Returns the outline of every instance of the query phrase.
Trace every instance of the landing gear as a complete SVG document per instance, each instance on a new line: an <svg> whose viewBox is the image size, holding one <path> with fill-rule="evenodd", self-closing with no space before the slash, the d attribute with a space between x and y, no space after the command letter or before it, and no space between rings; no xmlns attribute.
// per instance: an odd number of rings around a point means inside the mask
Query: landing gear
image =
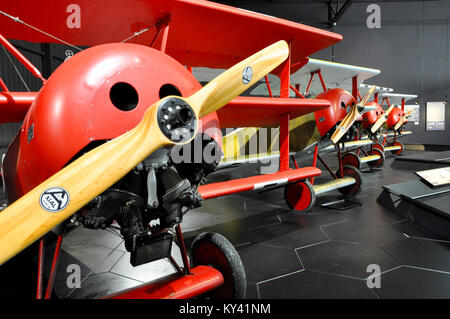
<svg viewBox="0 0 450 319"><path fill-rule="evenodd" d="M396 150L391 151L391 153L395 155L399 155L403 152L404 148L404 147L403 143L399 141L396 141L392 143L392 146L396 146L401 148Z"/></svg>
<svg viewBox="0 0 450 319"><path fill-rule="evenodd" d="M297 212L305 213L311 210L314 205L316 201L316 195L313 187L309 181L305 179L305 181L285 186L284 191L284 197L287 204L291 209Z"/></svg>
<svg viewBox="0 0 450 319"><path fill-rule="evenodd" d="M359 170L361 166L361 161L359 157L356 153L352 152L348 152L342 156L342 164L352 166L358 169Z"/></svg>
<svg viewBox="0 0 450 319"><path fill-rule="evenodd" d="M384 155L384 146L380 143L377 141L375 141L372 146L372 149L377 149L383 152Z"/></svg>
<svg viewBox="0 0 450 319"><path fill-rule="evenodd" d="M344 187L338 189L339 192L344 195L353 195L357 194L361 191L363 182L363 177L361 173L358 169L354 167L349 165L345 165L343 168L343 176L341 176L340 171L339 169L336 173L336 175L341 178L344 177L351 177L355 179L355 183L351 185Z"/></svg>
<svg viewBox="0 0 450 319"><path fill-rule="evenodd" d="M190 258L192 267L202 265L210 266L218 270L224 276L224 282L221 286L203 295L206 297L217 299L226 299L230 298L237 299L244 298L246 293L247 284L245 270L239 255L234 247L226 238L219 234L209 232L198 235L194 240L191 247L191 253Z"/></svg>
<svg viewBox="0 0 450 319"><path fill-rule="evenodd" d="M370 155L377 155L381 158L377 159L379 160L367 162L367 165L372 168L376 168L381 167L384 163L385 156L383 151L378 148L373 148L367 153Z"/></svg>

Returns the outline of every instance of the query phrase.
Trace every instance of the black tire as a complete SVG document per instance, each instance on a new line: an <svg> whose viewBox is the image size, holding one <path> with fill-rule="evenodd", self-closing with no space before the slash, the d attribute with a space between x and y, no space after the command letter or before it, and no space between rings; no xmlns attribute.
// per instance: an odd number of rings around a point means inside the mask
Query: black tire
<svg viewBox="0 0 450 319"><path fill-rule="evenodd" d="M339 170L335 173L339 177L351 177L355 178L355 184L351 185L341 188L338 189L339 192L344 195L355 195L359 193L361 191L363 183L363 177L361 172L356 168L352 166L344 166L343 169L344 176L340 176L340 172Z"/></svg>
<svg viewBox="0 0 450 319"><path fill-rule="evenodd" d="M311 183L307 180L294 184L286 185L284 189L284 198L288 207L296 212L303 213L307 213L311 211L314 206L316 202L316 195L313 187ZM298 197L294 196L298 194Z"/></svg>
<svg viewBox="0 0 450 319"><path fill-rule="evenodd" d="M385 157L385 155L380 149L374 148L371 151L370 149L369 155L379 155L380 157L380 159L376 161L368 162L367 163L368 166L372 168L378 168L382 166L383 166Z"/></svg>
<svg viewBox="0 0 450 319"><path fill-rule="evenodd" d="M360 169L361 165L361 162L359 157L356 153L352 152L347 152L341 157L343 165L347 165L352 166L358 169Z"/></svg>
<svg viewBox="0 0 450 319"><path fill-rule="evenodd" d="M212 267L220 271L224 278L224 284L217 288L205 294L204 297L215 299L241 299L245 297L247 288L247 284L245 270L241 259L238 253L232 244L223 236L217 233L210 232L206 232L197 236L194 240L191 246L190 262L193 267L200 265L204 265Z"/></svg>

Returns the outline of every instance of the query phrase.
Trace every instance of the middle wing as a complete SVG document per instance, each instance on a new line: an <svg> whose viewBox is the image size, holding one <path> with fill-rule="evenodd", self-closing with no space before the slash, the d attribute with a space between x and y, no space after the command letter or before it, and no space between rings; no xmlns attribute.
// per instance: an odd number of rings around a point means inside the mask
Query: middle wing
<svg viewBox="0 0 450 319"><path fill-rule="evenodd" d="M256 127L278 127L280 116L285 114L289 114L291 119L313 112L323 109L330 106L329 100L315 99L272 98L260 97L237 97L221 109L217 111L221 128Z"/></svg>

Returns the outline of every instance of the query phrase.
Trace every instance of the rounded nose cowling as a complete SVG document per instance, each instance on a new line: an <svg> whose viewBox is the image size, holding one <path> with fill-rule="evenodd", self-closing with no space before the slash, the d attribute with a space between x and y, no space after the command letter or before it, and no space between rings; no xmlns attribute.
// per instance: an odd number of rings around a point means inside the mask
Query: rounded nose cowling
<svg viewBox="0 0 450 319"><path fill-rule="evenodd" d="M335 128L336 124L343 119L346 115L346 110L351 103L356 103L356 101L350 93L342 89L335 88L319 94L316 98L319 99L325 99L331 101L331 106L322 110L315 112L314 114L318 130L321 136L325 136L330 130Z"/></svg>
<svg viewBox="0 0 450 319"><path fill-rule="evenodd" d="M384 112L382 108L378 103L374 102L370 102L365 105L370 106L375 106L377 110L373 110L362 114L362 123L365 130L370 129L370 128L378 119Z"/></svg>
<svg viewBox="0 0 450 319"><path fill-rule="evenodd" d="M89 144L115 138L136 126L147 108L162 97L169 95L189 96L202 87L191 73L175 60L159 51L144 46L133 44L106 44L87 49L75 55L66 61L55 70L39 93L37 99L28 112L21 130L17 172L24 192L28 191L63 167Z"/></svg>

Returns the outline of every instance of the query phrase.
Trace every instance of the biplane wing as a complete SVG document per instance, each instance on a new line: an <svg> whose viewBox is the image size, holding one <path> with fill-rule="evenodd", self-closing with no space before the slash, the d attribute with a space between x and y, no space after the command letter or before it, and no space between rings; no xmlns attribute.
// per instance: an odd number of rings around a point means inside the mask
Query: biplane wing
<svg viewBox="0 0 450 319"><path fill-rule="evenodd" d="M377 94L381 94L393 92L393 89L391 88L385 87L375 86L374 94L379 93ZM369 84L361 83L358 89L361 96L364 96L370 88L373 85Z"/></svg>
<svg viewBox="0 0 450 319"><path fill-rule="evenodd" d="M278 127L280 116L284 114L289 114L291 119L325 108L330 106L330 101L319 99L297 99L283 98L253 97L245 97L241 96L234 99L217 112L221 128L250 127Z"/></svg>
<svg viewBox="0 0 450 319"><path fill-rule="evenodd" d="M410 94L390 93L385 93L381 95L383 96L381 97L386 98L389 100L390 105L397 105L401 106L402 104L402 100L406 101L417 98L417 95Z"/></svg>
<svg viewBox="0 0 450 319"><path fill-rule="evenodd" d="M17 39L36 42L67 43L76 46L89 46L114 42L127 42L148 45L160 49L164 37L167 41L163 51L184 65L217 68L228 68L244 58L276 41L284 39L290 42L292 72L298 69L305 57L342 40L341 35L289 21L212 2L200 0L128 0L125 6L121 0L103 0L99 1L79 0L75 5L72 1L50 0L44 2L21 0L4 2L0 10L10 16L0 15L0 25L5 37L9 39ZM35 28L27 27L25 23Z"/></svg>
<svg viewBox="0 0 450 319"><path fill-rule="evenodd" d="M341 88L348 91L352 91L352 78L357 77L359 83L364 81L379 74L382 71L375 69L338 63L334 62L319 60L311 58L307 58L307 62L303 67L293 74L291 76L291 84L294 85L298 84L302 90L306 90L308 88L309 95L314 96L324 91L323 84L327 88ZM261 84L251 92L252 95L263 96L269 95L266 84ZM280 84L280 80L277 78L270 78L270 86L274 92L279 92ZM311 74L319 71L320 70L323 82L316 80L310 82ZM291 91L290 94L293 98L295 96L295 92Z"/></svg>
<svg viewBox="0 0 450 319"><path fill-rule="evenodd" d="M315 167L303 167L303 168L281 171L275 173L255 176L222 182L213 183L199 186L198 190L202 197L205 199L213 198L223 196L245 191L260 190L284 185L316 176L321 175L321 170Z"/></svg>
<svg viewBox="0 0 450 319"><path fill-rule="evenodd" d="M361 139L361 140L346 142L342 144L344 145L340 145L341 150L348 150L365 146L373 144L373 141L369 139ZM333 151L335 150L335 146L336 145L332 144L318 150L321 151Z"/></svg>

